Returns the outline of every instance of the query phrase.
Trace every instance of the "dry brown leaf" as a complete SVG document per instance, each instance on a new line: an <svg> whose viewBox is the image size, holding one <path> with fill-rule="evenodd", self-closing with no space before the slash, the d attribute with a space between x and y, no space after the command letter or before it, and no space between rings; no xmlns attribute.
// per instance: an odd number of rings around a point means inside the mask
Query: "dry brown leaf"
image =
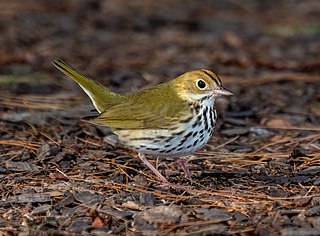
<svg viewBox="0 0 320 236"><path fill-rule="evenodd" d="M103 227L104 225L104 224L102 220L99 216L96 216L94 219L93 223L92 221L92 227L99 228Z"/></svg>
<svg viewBox="0 0 320 236"><path fill-rule="evenodd" d="M279 118L275 117L277 118L265 118L261 120L262 125L266 126L264 127L273 128L289 128L293 126L285 119L283 118Z"/></svg>
<svg viewBox="0 0 320 236"><path fill-rule="evenodd" d="M47 176L51 179L56 180L68 180L68 178L64 175L60 173L51 173Z"/></svg>

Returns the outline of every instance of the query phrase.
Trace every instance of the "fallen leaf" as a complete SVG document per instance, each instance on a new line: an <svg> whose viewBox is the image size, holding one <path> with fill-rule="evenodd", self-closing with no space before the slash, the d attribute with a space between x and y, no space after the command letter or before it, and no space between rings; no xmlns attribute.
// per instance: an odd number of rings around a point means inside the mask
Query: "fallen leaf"
<svg viewBox="0 0 320 236"><path fill-rule="evenodd" d="M289 128L293 126L285 119L281 118L265 118L261 120L262 125L263 125L269 128Z"/></svg>
<svg viewBox="0 0 320 236"><path fill-rule="evenodd" d="M64 175L60 173L51 173L48 175L50 179L57 180L68 180L68 178Z"/></svg>
<svg viewBox="0 0 320 236"><path fill-rule="evenodd" d="M103 227L104 225L103 221L102 220L99 216L96 216L93 222L92 223L92 227L99 228Z"/></svg>

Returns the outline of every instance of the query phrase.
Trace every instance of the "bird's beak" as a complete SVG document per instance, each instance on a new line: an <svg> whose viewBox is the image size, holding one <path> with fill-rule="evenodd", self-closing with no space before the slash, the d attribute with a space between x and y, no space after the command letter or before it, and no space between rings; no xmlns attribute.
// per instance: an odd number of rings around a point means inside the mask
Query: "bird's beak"
<svg viewBox="0 0 320 236"><path fill-rule="evenodd" d="M214 94L226 96L230 96L234 95L233 93L226 89L222 87L219 88L214 90L213 91Z"/></svg>

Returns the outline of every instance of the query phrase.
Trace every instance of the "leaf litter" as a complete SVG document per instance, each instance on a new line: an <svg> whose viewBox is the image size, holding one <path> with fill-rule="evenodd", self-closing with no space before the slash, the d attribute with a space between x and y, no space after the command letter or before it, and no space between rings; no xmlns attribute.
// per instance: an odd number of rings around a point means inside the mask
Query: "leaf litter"
<svg viewBox="0 0 320 236"><path fill-rule="evenodd" d="M319 58L319 28L314 22L319 19L317 1L288 3L283 1L276 7L269 1L240 3L236 1L227 2L161 1L157 3L145 1L68 1L63 3L31 0L22 5L14 1L2 6L1 20L10 27L1 27L0 92L0 231L7 235L73 235L136 235L162 235L167 234L200 235L317 235L320 230L320 180L319 105L320 101ZM78 88L55 71L49 62L60 56L90 76L118 92L130 92L143 87L160 83L185 71L197 68L209 68L219 72L225 85L237 95L229 100L219 100L219 119L216 134L203 149L186 157L193 179L192 185L168 158L150 160L172 182L185 188L166 188L139 160L135 152L113 146L108 128L91 126L79 119L89 114L92 107Z"/></svg>

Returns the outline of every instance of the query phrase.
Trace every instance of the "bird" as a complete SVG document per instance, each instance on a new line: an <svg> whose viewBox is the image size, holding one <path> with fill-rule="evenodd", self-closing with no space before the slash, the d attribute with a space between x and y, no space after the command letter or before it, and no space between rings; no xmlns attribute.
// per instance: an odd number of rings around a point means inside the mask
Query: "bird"
<svg viewBox="0 0 320 236"><path fill-rule="evenodd" d="M222 86L221 80L218 75L209 70L203 69L190 71L180 75L173 79L155 86L124 95L113 92L101 84L87 77L77 70L60 59L56 59L52 63L57 69L80 85L84 92L88 95L99 114L88 120L92 124L110 127L113 133L117 135L120 145L137 152L138 156L163 183L169 184L168 180L148 161L147 156L168 157L179 158L189 154L203 147L209 140L214 133L217 116L215 104L216 99L221 96L230 96L234 94ZM182 162L181 167L191 179L190 173L186 165Z"/></svg>

